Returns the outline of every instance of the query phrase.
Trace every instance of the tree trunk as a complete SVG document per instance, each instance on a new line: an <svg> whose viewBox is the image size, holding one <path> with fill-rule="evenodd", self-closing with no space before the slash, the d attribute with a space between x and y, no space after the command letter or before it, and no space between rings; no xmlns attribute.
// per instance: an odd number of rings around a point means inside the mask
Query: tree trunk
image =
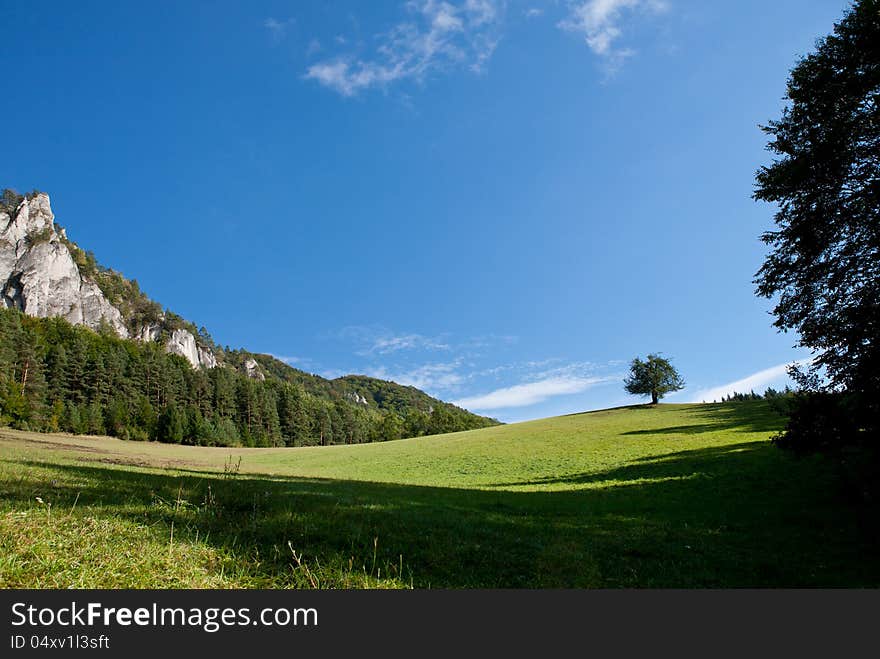
<svg viewBox="0 0 880 659"><path fill-rule="evenodd" d="M652 400L652 404L654 405L658 404L658 395L657 391L653 391L651 392Z"/></svg>
<svg viewBox="0 0 880 659"><path fill-rule="evenodd" d="M26 360L23 368L23 372L21 384L22 392L24 392L26 388L29 368L29 360Z"/></svg>

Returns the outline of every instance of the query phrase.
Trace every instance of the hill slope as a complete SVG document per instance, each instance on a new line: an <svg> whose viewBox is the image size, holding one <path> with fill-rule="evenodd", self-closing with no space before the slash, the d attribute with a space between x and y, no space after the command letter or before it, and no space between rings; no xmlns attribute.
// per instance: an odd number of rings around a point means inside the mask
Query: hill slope
<svg viewBox="0 0 880 659"><path fill-rule="evenodd" d="M458 587L681 587L878 586L880 579L875 546L864 534L866 521L839 499L831 466L820 460L795 460L766 441L783 423L765 401L737 403L624 408L433 437L359 446L259 450L179 447L112 440L0 432L0 587L15 586Z"/></svg>

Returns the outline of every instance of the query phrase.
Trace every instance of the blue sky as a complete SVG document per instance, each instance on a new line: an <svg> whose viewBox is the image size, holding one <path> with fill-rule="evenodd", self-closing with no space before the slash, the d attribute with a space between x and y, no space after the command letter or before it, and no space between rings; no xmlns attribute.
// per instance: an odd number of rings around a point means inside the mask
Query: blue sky
<svg viewBox="0 0 880 659"><path fill-rule="evenodd" d="M706 2L702 0L427 0L372 2L32 2L0 0L0 20L6 27L0 49L5 88L0 186L49 191L58 221L102 262L135 279L156 300L208 329L220 344L273 354L300 368L329 376L359 372L403 382L509 422L633 402L620 385L629 359L657 351L672 359L689 385L670 401L710 399L728 390L785 384L784 364L807 356L771 327L770 302L755 298L751 281L766 251L757 236L771 226L773 208L751 201L754 171L769 158L758 125L779 116L788 71L845 12L844 1Z"/></svg>

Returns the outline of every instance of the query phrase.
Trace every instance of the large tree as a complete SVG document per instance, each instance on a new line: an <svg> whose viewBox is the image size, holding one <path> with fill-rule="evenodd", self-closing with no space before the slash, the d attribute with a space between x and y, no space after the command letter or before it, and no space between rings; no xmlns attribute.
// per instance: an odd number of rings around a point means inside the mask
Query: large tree
<svg viewBox="0 0 880 659"><path fill-rule="evenodd" d="M651 396L652 404L656 404L668 393L682 389L685 383L670 362L657 354L649 354L644 361L637 357L631 363L629 376L624 380L625 390L629 393L635 395Z"/></svg>
<svg viewBox="0 0 880 659"><path fill-rule="evenodd" d="M800 346L810 348L816 357L808 375L815 384L823 370L829 388L876 396L880 390L880 0L862 0L855 2L830 35L817 42L815 52L802 58L791 72L787 87L787 105L779 119L762 128L772 138L767 147L778 158L757 172L755 198L777 204L776 228L761 237L772 249L755 278L758 295L778 298L774 311L776 328L797 331Z"/></svg>

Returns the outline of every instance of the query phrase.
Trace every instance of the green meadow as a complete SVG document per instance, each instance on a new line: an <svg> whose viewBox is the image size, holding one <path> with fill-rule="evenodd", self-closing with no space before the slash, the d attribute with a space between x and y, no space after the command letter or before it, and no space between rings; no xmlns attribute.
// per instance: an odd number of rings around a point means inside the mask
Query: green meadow
<svg viewBox="0 0 880 659"><path fill-rule="evenodd" d="M363 445L280 449L238 449L178 446L92 437L0 431L0 587L221 588L413 588L877 587L880 583L875 526L859 508L848 502L830 463L820 458L796 459L768 442L784 421L765 401L722 404L635 406L438 436Z"/></svg>

